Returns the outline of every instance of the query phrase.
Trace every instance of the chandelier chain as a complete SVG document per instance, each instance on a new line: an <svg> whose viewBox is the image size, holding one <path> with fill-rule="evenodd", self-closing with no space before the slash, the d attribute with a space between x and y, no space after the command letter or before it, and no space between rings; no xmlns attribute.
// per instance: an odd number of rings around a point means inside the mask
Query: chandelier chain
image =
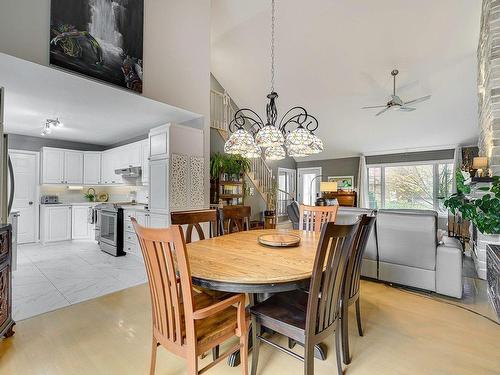
<svg viewBox="0 0 500 375"><path fill-rule="evenodd" d="M271 92L274 92L275 78L275 18L276 20L275 13L276 12L275 5L275 0L272 0L272 9L271 30Z"/></svg>

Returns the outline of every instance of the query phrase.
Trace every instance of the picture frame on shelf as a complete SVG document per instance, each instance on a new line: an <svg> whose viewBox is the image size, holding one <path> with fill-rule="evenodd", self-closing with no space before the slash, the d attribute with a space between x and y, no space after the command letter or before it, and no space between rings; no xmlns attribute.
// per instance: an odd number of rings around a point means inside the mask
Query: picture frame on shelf
<svg viewBox="0 0 500 375"><path fill-rule="evenodd" d="M328 178L328 182L336 182L337 184L338 190L343 191L348 191L350 192L354 190L354 176L329 176Z"/></svg>

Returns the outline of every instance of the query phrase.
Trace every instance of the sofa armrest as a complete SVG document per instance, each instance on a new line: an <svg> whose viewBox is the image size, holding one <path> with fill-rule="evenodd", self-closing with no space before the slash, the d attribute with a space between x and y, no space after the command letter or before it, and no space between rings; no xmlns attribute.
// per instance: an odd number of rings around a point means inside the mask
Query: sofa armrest
<svg viewBox="0 0 500 375"><path fill-rule="evenodd" d="M442 294L458 298L462 298L462 247L458 239L446 238L441 245L437 246L436 263L436 292Z"/></svg>

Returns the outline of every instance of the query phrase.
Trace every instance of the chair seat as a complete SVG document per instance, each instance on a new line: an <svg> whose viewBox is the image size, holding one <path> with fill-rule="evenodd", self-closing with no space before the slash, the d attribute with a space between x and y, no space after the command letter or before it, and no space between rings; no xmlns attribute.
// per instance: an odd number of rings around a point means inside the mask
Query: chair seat
<svg viewBox="0 0 500 375"><path fill-rule="evenodd" d="M306 315L307 311L308 295L305 291L295 290L289 292L279 293L272 296L266 300L250 308L250 312L256 316L258 322L271 329L277 332L293 339L301 343L304 343Z"/></svg>
<svg viewBox="0 0 500 375"><path fill-rule="evenodd" d="M205 345L215 341L221 337L234 333L237 327L237 308L232 306L216 314L200 320L195 320L195 329L197 337L197 341L198 345ZM194 309L197 310L207 307L216 303L221 300L205 293L193 294L194 302Z"/></svg>

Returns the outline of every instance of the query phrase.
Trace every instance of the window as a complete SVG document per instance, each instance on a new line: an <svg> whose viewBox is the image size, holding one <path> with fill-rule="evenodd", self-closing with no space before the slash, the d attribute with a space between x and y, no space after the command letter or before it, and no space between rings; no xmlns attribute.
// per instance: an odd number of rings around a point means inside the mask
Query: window
<svg viewBox="0 0 500 375"><path fill-rule="evenodd" d="M374 209L381 208L420 209L434 209L439 212L445 212L442 198L450 195L452 191L453 171L453 165L452 161L437 161L430 162L399 164L389 164L373 166L368 166L368 185L369 207Z"/></svg>

